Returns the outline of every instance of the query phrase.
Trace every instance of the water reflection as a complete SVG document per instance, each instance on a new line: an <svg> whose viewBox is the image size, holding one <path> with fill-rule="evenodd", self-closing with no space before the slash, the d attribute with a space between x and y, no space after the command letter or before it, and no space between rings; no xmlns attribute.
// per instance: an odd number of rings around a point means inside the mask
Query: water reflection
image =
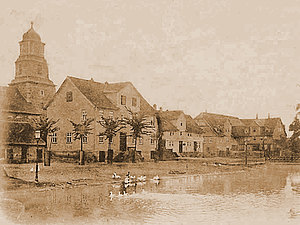
<svg viewBox="0 0 300 225"><path fill-rule="evenodd" d="M137 182L133 185L126 185L121 182L114 182L106 184L79 186L68 186L57 188L36 188L24 191L7 192L4 199L11 199L12 203L3 203L20 212L17 218L11 216L13 220L22 223L41 223L41 218L44 223L57 223L62 221L77 224L78 222L99 224L106 223L138 223L161 224L165 223L184 224L293 224L299 224L300 196L299 188L300 184L300 170L290 166L279 166L271 165L234 173L187 176L183 175L163 178L159 181L148 180L144 182ZM110 198L110 192L114 194L114 198Z"/></svg>

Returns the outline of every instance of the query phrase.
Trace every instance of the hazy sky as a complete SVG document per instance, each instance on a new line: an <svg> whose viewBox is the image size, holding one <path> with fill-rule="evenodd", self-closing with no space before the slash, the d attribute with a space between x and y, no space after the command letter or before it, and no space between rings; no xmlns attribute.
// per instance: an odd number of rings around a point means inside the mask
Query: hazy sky
<svg viewBox="0 0 300 225"><path fill-rule="evenodd" d="M14 63L19 53L19 41L30 26L30 21L34 21L34 27L45 43L45 56L49 65L50 77L58 88L67 75L96 80L100 82L131 81L151 105L155 103L165 109L181 109L194 117L203 111L227 114L245 118L255 118L256 112L261 117L267 117L268 112L273 116L280 116L287 126L292 120L295 113L295 105L300 102L300 1L296 0L223 0L139 0L121 0L117 1L107 0L78 0L36 1L32 0L20 1L11 0L6 3L0 2L0 51L1 85L6 85L14 78Z"/></svg>

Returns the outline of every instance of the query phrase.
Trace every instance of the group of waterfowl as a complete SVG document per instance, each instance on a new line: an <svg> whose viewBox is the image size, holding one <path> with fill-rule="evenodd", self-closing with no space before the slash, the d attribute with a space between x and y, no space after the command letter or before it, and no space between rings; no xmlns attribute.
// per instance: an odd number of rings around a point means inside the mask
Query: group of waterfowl
<svg viewBox="0 0 300 225"><path fill-rule="evenodd" d="M146 182L146 178L148 178L144 175L137 177L130 175L130 172L129 172L125 175L124 182L126 184L127 184L139 182ZM121 177L119 174L118 176L116 172L114 172L112 176L112 179L121 179ZM155 176L150 180L156 181L159 181L160 179L158 175L157 175Z"/></svg>
<svg viewBox="0 0 300 225"><path fill-rule="evenodd" d="M132 176L129 171L125 176L124 180L121 183L120 190L118 194L113 194L112 190L109 195L109 196L111 200L116 197L121 197L128 196L127 189L128 187L132 186L135 188L133 193L135 193L136 189L136 186L139 184L144 185L147 179L148 178L144 175L138 177L134 176ZM155 183L158 184L160 180L160 177L157 175L150 179L150 180ZM121 176L114 172L112 176L112 179L121 180Z"/></svg>

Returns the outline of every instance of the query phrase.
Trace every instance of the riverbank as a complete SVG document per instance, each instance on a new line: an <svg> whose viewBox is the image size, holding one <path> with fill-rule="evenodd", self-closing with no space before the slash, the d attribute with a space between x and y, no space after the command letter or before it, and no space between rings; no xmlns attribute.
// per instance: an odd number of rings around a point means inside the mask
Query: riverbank
<svg viewBox="0 0 300 225"><path fill-rule="evenodd" d="M156 175L161 177L178 176L178 174L188 174L186 175L216 173L227 172L231 172L248 169L244 166L244 162L241 160L225 158L205 158L203 159L187 158L177 161L144 162L138 163L117 163L111 164L95 163L84 165L79 165L71 163L63 163L57 162L51 163L51 166L43 166L42 162L39 165L39 186L75 185L92 185L112 182L112 174L115 172L123 178L128 171L137 177L143 175L150 179ZM35 173L35 164L4 164L2 165L6 174L6 180L12 183L16 183L21 182L20 187L30 186L34 185ZM248 166L255 166L263 162L250 162ZM11 185L7 185L8 188Z"/></svg>

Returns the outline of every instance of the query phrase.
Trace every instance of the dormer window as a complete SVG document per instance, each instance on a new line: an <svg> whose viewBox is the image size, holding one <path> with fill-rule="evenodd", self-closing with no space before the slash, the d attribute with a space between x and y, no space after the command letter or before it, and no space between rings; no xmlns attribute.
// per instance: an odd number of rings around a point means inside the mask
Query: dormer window
<svg viewBox="0 0 300 225"><path fill-rule="evenodd" d="M122 95L121 96L121 105L126 105L126 96Z"/></svg>
<svg viewBox="0 0 300 225"><path fill-rule="evenodd" d="M245 129L245 133L247 134L249 132L248 129Z"/></svg>
<svg viewBox="0 0 300 225"><path fill-rule="evenodd" d="M45 94L44 90L41 90L40 93L41 96L44 96Z"/></svg>
<svg viewBox="0 0 300 225"><path fill-rule="evenodd" d="M66 102L72 102L73 100L73 96L71 90L70 92L66 92Z"/></svg>

